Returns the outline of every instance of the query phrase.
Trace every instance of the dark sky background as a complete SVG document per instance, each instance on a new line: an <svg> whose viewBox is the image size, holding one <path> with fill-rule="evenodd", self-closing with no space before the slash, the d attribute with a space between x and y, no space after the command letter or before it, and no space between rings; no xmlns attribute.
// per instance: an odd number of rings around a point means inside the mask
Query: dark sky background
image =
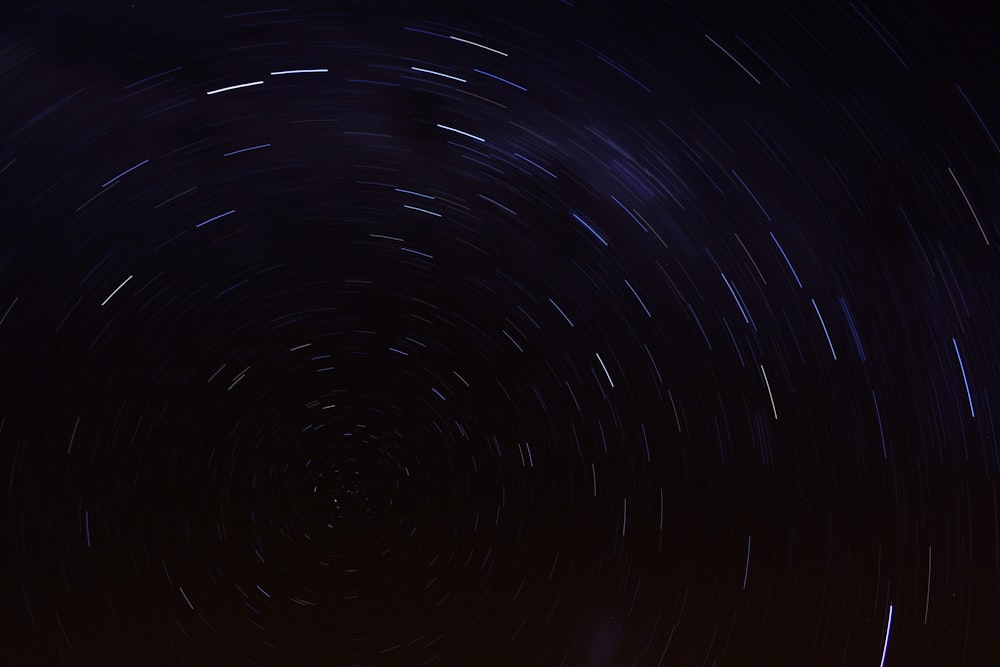
<svg viewBox="0 0 1000 667"><path fill-rule="evenodd" d="M990 3L789 2L784 4L683 2L126 2L56 0L6 7L0 31L0 629L4 665L513 666L615 667L996 665L1000 659L1000 454L994 417L1000 393L1000 73L1000 11Z"/></svg>

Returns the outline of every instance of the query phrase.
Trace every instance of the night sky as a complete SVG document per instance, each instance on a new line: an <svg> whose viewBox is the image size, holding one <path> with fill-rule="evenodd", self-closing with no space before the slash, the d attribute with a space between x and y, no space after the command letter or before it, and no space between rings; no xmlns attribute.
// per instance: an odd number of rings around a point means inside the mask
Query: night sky
<svg viewBox="0 0 1000 667"><path fill-rule="evenodd" d="M234 2L53 0L5 7L0 30L0 657L2 665L477 666L614 667L1000 665L1000 238L1000 9L991 3L709 2Z"/></svg>

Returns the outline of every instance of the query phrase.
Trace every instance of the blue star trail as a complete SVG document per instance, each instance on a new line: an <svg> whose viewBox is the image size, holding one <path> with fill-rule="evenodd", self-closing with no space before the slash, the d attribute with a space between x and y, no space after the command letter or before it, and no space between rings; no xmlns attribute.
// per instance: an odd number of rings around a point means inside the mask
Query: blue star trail
<svg viewBox="0 0 1000 667"><path fill-rule="evenodd" d="M1000 143L1000 14L990 5L831 3L568 2L200 2L55 0L10 7L0 28L0 462L4 515L0 545L3 665L324 667L556 665L589 667L813 665L890 667L995 665L1000 651L1000 348Z"/></svg>

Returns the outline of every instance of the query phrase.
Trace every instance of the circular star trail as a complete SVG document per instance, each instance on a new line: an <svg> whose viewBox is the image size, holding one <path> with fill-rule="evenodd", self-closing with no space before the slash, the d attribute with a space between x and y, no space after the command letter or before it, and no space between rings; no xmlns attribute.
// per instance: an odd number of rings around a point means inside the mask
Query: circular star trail
<svg viewBox="0 0 1000 667"><path fill-rule="evenodd" d="M993 413L1000 387L996 296L1000 281L1000 79L995 71L997 11L846 2L764 7L639 2L411 3L55 2L13 8L0 31L0 468L4 506L0 551L4 597L3 652L18 665L591 665L993 665L1000 625L1000 454Z"/></svg>

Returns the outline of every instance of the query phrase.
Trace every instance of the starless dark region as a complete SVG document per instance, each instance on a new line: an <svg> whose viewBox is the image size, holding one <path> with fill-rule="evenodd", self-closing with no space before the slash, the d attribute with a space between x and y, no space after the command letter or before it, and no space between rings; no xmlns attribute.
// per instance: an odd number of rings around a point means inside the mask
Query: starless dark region
<svg viewBox="0 0 1000 667"><path fill-rule="evenodd" d="M994 3L754 2L278 2L54 1L6 5L0 29L0 605L2 665L757 667L1000 665L1000 446L995 423L1000 395L1000 11Z"/></svg>

